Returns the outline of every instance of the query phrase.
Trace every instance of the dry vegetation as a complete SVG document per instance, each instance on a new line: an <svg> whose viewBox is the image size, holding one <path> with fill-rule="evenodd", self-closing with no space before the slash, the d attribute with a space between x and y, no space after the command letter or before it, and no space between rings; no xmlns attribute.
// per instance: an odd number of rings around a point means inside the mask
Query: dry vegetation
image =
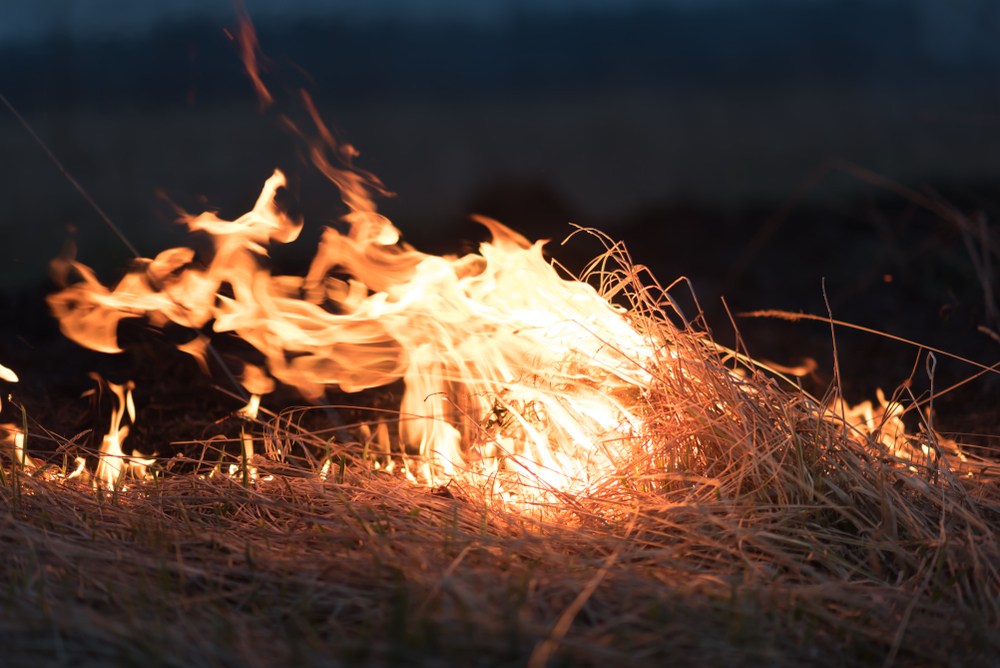
<svg viewBox="0 0 1000 668"><path fill-rule="evenodd" d="M621 474L581 495L525 510L507 507L460 478L443 488L422 487L373 467L368 447L311 425L320 409L293 410L242 427L231 419L197 447L203 456L162 459L146 481L128 480L118 491L97 491L84 476L66 479L81 440L62 439L60 452L32 471L5 460L2 479L0 613L3 664L187 666L340 665L678 665L993 665L1000 653L1000 483L988 457L968 457L924 427L906 438L851 426L819 400L717 347L696 325L679 328L666 317L661 293L638 284L636 271L609 273L597 262L603 287L630 285L634 322L654 330L667 342L644 410L649 432L635 444L624 444ZM235 455L240 428L257 436L258 452L249 462ZM32 425L27 444L55 437L40 425Z"/></svg>

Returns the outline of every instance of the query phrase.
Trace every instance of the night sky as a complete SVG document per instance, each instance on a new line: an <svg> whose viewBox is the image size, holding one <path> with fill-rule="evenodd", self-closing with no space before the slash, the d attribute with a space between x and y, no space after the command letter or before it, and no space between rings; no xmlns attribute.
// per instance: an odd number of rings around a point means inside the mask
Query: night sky
<svg viewBox="0 0 1000 668"><path fill-rule="evenodd" d="M908 184L993 181L1000 172L997 77L1000 72L1000 10L992 2L868 1L841 2L520 2L420 2L326 2L249 2L266 55L268 83L281 90L309 87L330 122L363 153L359 164L378 173L400 197L385 206L404 226L437 228L505 190L548 204L553 213L612 228L637 211L676 201L714 210L781 201L803 188L803 179L833 161L846 161ZM274 165L289 161L287 139L273 135L274 118L260 117L233 45L223 31L235 23L231 3L93 1L16 3L0 31L4 60L3 91L100 202L138 235L157 234L139 222L153 216L158 190L180 199L201 194L211 206L240 208ZM0 126L6 154L17 156L22 167L7 181L5 231L27 216L54 233L75 217L82 230L91 218L5 110ZM819 199L859 189L856 180L833 174L808 188Z"/></svg>

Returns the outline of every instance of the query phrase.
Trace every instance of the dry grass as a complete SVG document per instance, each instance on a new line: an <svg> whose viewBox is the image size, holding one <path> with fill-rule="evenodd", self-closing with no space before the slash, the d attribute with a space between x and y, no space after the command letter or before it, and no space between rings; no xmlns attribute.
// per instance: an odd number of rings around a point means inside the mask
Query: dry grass
<svg viewBox="0 0 1000 668"><path fill-rule="evenodd" d="M298 410L247 426L266 444L250 462L222 451L240 432L232 422L219 424L220 439L205 442L203 461L161 460L154 477L111 492L97 491L82 478L67 480L56 464L30 471L8 465L4 471L0 517L0 640L4 665L295 666L354 664L489 665L992 665L1000 655L1000 484L988 460L958 461L957 452L928 431L906 437L894 454L879 433L853 427L815 399L718 347L693 324L675 325L669 300L613 247L591 271L608 297L630 301L633 320L665 342L644 407L648 431L635 443L623 443L621 473L584 494L544 508L511 509L462 478L433 491L374 468L368 447L304 426Z"/></svg>

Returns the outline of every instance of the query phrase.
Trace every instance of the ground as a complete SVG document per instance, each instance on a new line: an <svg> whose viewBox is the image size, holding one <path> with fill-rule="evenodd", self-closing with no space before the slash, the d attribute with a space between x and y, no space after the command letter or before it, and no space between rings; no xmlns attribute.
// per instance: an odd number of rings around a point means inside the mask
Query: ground
<svg viewBox="0 0 1000 668"><path fill-rule="evenodd" d="M242 401L217 363L209 377L171 347L172 336L133 322L122 331L129 351L118 357L86 351L62 337L45 306L47 261L74 235L81 259L111 282L129 262L128 252L18 126L9 119L0 129L0 143L22 159L4 185L4 289L0 296L0 360L22 379L4 389L2 422L28 424L30 454L49 465L30 475L5 458L0 489L0 539L5 551L0 589L0 639L7 665L364 665L408 664L621 665L667 660L680 665L995 665L1000 654L996 477L951 478L932 467L913 472L845 443L807 420L769 412L791 395L779 394L747 438L723 439L698 480L669 480L570 505L549 522L490 506L469 489L420 487L374 469L336 426L362 419L366 408L395 409L400 387L324 397L336 409L295 414L294 426L249 424L234 416ZM607 83L595 93L587 76L556 96L541 75L524 92L516 66L506 87L469 96L442 69L443 98L382 95L379 83L359 102L328 93L326 104L400 198L385 203L407 240L428 252L473 252L484 233L467 214L492 215L533 239L549 237L548 256L576 272L603 249L584 235L560 245L575 224L605 231L664 284L687 277L671 294L693 327L762 361L790 367L816 362L800 382L816 398L841 390L850 404L874 399L878 388L908 401L936 396L907 426L914 434L929 427L993 462L1000 452L1000 377L958 358L989 366L1000 358L998 188L991 178L996 155L975 123L933 124L906 112L939 88L916 85L869 108L868 86L750 86L717 99L708 87L664 96ZM214 87L198 65L144 102L130 76L147 81L146 61L136 60L115 98L77 108L71 85L48 90L24 76L19 91L36 102L27 115L58 155L147 256L185 241L173 208L216 207L232 217L247 209L274 165L288 169L308 225L301 244L273 255L275 270L302 274L323 224L339 215L336 192L304 167L286 133L233 91L233 71L214 74L231 88L202 103ZM96 386L90 371L114 381L135 380L138 418L125 446L163 458L161 478L123 491L45 480L83 451L92 465L111 408L106 397L80 397ZM300 460L289 466L254 460L273 479L252 483L236 442L241 430L278 435L315 458L330 441L343 448L325 479ZM991 103L992 93L944 75L950 94L938 96L946 108ZM819 322L747 315L760 310L813 314L878 331L872 333ZM309 402L281 389L263 400L274 413ZM129 46L109 45L92 62L129 60ZM175 29L141 57L175 52ZM786 425L781 444L757 442L774 425ZM221 341L224 360L245 351Z"/></svg>

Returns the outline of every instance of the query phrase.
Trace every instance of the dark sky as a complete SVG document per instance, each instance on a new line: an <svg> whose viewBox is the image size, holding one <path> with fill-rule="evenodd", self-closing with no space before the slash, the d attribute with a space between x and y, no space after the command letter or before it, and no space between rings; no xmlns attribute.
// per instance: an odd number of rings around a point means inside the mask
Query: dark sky
<svg viewBox="0 0 1000 668"><path fill-rule="evenodd" d="M811 178L832 162L848 162L907 184L995 183L1000 175L1000 4L988 0L612 1L479 2L382 0L367 2L247 2L266 53L266 79L280 92L308 86L326 118L363 153L358 163L380 175L399 196L384 205L405 233L430 236L474 210L505 217L529 233L540 224L544 233L571 220L615 231L644 210L680 204L725 212L760 205L775 207L809 183L805 197L826 201L870 186L845 175ZM326 188L313 180L273 115L261 114L225 28L235 24L231 2L182 0L146 4L115 0L8 2L0 26L0 57L16 66L3 68L0 89L23 112L49 146L149 255L177 236L161 210L162 194L186 208L212 206L239 215L275 165L291 171L307 210L322 222L336 215ZM69 225L111 265L122 258L85 204L4 111L0 120L0 145L21 167L4 183L5 237L25 241L7 258L8 282L21 283L38 278Z"/></svg>

